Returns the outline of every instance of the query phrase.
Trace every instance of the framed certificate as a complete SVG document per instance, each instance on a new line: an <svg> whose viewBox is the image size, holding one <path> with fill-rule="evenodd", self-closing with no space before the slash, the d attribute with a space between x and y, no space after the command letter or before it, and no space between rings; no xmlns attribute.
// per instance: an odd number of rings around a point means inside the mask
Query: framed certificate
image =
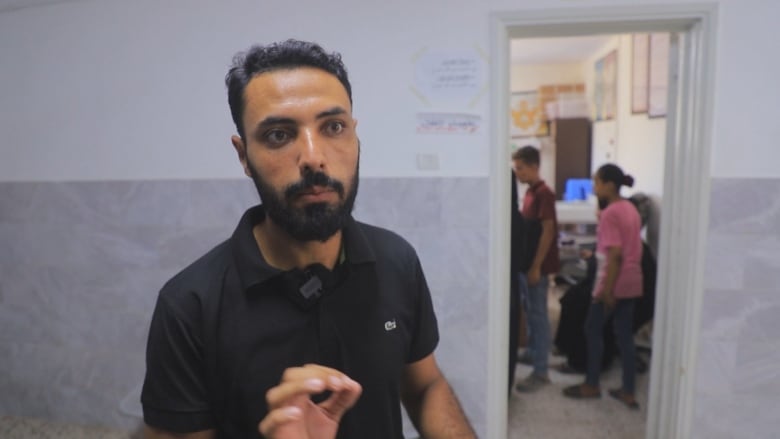
<svg viewBox="0 0 780 439"><path fill-rule="evenodd" d="M649 87L649 60L650 38L650 34L632 34L632 77L631 88L632 92L631 99L631 108L632 114L636 114L647 113L649 105L648 99Z"/></svg>
<svg viewBox="0 0 780 439"><path fill-rule="evenodd" d="M670 34L666 33L654 33L650 35L649 50L650 58L648 97L648 116L652 118L657 117L665 117L667 110L668 81L669 61L669 50Z"/></svg>

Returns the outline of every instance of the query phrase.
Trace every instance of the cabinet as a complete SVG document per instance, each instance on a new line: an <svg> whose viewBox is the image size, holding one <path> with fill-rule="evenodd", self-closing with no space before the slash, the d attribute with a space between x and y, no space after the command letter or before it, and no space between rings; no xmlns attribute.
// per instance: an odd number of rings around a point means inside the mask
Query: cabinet
<svg viewBox="0 0 780 439"><path fill-rule="evenodd" d="M555 187L557 198L562 199L567 180L573 178L591 178L591 141L592 137L591 122L588 118L572 118L570 119L556 119L551 122L551 133L555 148Z"/></svg>

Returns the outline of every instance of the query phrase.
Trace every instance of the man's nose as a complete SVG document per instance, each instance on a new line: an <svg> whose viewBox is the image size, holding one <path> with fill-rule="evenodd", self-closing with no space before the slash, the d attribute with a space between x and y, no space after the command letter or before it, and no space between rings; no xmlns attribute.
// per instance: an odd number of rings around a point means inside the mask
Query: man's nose
<svg viewBox="0 0 780 439"><path fill-rule="evenodd" d="M317 131L309 130L303 130L299 162L299 166L302 172L306 170L313 172L323 171L325 167L324 141Z"/></svg>

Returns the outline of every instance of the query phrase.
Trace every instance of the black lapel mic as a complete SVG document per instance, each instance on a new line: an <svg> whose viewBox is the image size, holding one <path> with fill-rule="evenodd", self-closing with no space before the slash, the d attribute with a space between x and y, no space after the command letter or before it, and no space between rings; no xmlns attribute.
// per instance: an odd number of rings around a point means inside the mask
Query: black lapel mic
<svg viewBox="0 0 780 439"><path fill-rule="evenodd" d="M322 289L323 285L322 281L318 275L311 270L304 270L304 276L308 278L298 289L299 293L307 300L315 300L319 298L322 294Z"/></svg>
<svg viewBox="0 0 780 439"><path fill-rule="evenodd" d="M296 268L285 273L283 277L288 297L300 307L303 309L309 309L316 304L327 288L332 287L331 282L334 275L321 264L313 264L302 270Z"/></svg>

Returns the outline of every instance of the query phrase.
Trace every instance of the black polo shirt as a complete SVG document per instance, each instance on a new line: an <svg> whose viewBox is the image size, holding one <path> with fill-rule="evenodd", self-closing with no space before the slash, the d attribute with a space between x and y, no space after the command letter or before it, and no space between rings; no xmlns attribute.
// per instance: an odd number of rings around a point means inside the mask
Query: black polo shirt
<svg viewBox="0 0 780 439"><path fill-rule="evenodd" d="M146 424L177 433L216 428L220 437L259 437L257 426L267 413L266 391L279 383L285 368L315 363L341 370L364 387L360 399L341 421L338 438L402 438L399 389L403 366L432 354L439 337L429 291L415 250L395 233L351 220L343 231L344 259L332 273L323 268L314 271L322 281L321 295L306 299L300 290L311 274L296 270L285 272L267 265L252 234L253 226L264 220L263 206L256 206L245 213L232 236L168 281L160 293L152 319L147 348L147 372L141 397Z"/></svg>

